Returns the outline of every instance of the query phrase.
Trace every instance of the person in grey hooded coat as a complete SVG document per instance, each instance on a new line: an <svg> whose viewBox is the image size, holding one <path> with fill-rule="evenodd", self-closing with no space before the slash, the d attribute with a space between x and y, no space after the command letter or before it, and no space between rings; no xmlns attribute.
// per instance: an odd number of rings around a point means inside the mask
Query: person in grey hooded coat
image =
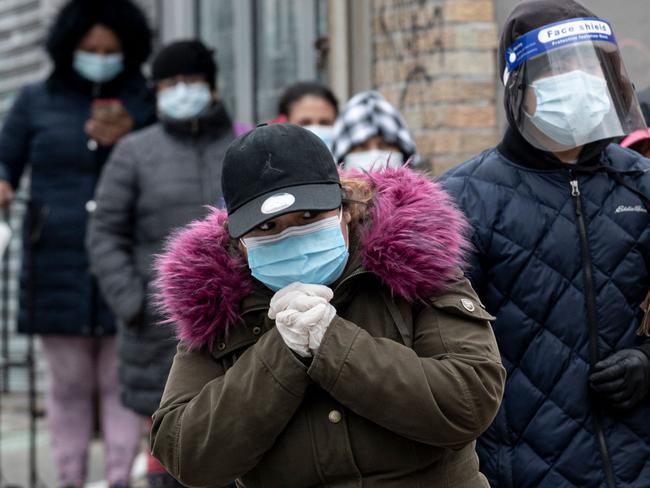
<svg viewBox="0 0 650 488"><path fill-rule="evenodd" d="M178 41L162 49L153 62L152 73L156 87L159 122L122 140L115 149L100 179L96 194L96 208L91 217L87 241L92 268L109 305L118 319L119 376L122 388L122 401L129 408L148 417L157 409L176 348L176 340L172 328L161 324L153 301L150 283L153 277L152 260L172 230L206 215L206 205L218 205L221 198L221 162L226 149L234 136L231 120L217 96L215 87L216 67L212 52L198 41Z"/></svg>

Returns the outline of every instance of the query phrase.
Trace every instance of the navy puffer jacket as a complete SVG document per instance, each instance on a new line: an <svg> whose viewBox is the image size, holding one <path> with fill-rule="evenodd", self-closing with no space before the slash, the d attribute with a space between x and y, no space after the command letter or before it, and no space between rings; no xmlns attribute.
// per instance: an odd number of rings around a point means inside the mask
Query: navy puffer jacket
<svg viewBox="0 0 650 488"><path fill-rule="evenodd" d="M641 199L634 190L650 196L650 161L612 143L591 160L578 165L584 171L572 172L577 166L547 163L544 156L511 131L500 145L449 171L442 182L471 220L475 250L471 278L488 311L497 317L494 328L508 377L502 406L492 426L477 443L482 469L494 488L609 487L605 471L611 465L617 488L650 487L650 401L647 397L631 411L613 411L589 389L588 380L591 365L621 349L638 347L648 354L650 349L635 333L641 317L639 306L649 289L650 219ZM597 321L589 323L587 263L591 258ZM612 169L631 173L618 177ZM595 346L590 355L590 336ZM586 226L581 235L580 218ZM576 206L582 206L581 217Z"/></svg>
<svg viewBox="0 0 650 488"><path fill-rule="evenodd" d="M101 92L77 77L46 81L26 86L20 92L4 122L0 136L0 177L16 187L26 167L31 167L31 198L39 221L40 235L33 249L33 274L29 269L29 252L28 239L24 239L25 247L20 300L19 331L41 334L84 336L98 336L115 333L115 327L112 315L94 286L84 245L88 209L87 202L92 201L96 183L111 148L100 147L93 151L83 127L90 115L93 89L98 97L119 99L134 120L136 128L145 126L155 119L154 101L140 73L102 86ZM32 324L28 311L30 277L33 288L34 314Z"/></svg>

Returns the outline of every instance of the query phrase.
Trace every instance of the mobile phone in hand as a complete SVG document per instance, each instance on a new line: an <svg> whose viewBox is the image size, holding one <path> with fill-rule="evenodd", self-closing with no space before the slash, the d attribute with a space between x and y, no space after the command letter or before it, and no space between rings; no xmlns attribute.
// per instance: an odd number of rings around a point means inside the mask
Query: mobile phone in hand
<svg viewBox="0 0 650 488"><path fill-rule="evenodd" d="M110 98L104 99L95 99L92 104L91 111L91 118L104 118L118 112L118 108L121 104L120 99Z"/></svg>

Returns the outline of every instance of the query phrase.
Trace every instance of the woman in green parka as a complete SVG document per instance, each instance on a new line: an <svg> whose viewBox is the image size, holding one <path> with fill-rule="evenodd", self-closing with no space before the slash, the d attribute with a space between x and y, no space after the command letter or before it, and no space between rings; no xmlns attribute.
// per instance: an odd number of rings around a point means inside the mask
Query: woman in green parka
<svg viewBox="0 0 650 488"><path fill-rule="evenodd" d="M151 439L153 453L181 483L192 486L293 487L489 487L479 470L473 442L490 424L500 403L505 377L487 313L460 271L463 261L465 221L436 184L404 167L371 174L354 173L341 180L327 147L312 133L294 125L280 124L260 127L233 142L225 155L222 184L227 211L217 211L174 235L158 262L158 288L163 309L178 328L181 341L154 424Z"/></svg>

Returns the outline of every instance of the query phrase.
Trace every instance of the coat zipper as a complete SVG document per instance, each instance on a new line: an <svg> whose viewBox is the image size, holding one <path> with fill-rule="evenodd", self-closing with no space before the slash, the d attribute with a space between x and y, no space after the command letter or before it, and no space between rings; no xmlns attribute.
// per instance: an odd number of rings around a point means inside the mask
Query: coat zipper
<svg viewBox="0 0 650 488"><path fill-rule="evenodd" d="M586 225L583 212L580 189L577 177L572 174L570 183L571 187L571 194L575 201L575 205L582 257L589 327L589 353L590 363L592 367L599 361L598 345L598 321L595 288L593 274L593 268L587 236ZM594 424L608 487L615 488L616 484L610 457L603 429L602 412L600 405L594 405Z"/></svg>

